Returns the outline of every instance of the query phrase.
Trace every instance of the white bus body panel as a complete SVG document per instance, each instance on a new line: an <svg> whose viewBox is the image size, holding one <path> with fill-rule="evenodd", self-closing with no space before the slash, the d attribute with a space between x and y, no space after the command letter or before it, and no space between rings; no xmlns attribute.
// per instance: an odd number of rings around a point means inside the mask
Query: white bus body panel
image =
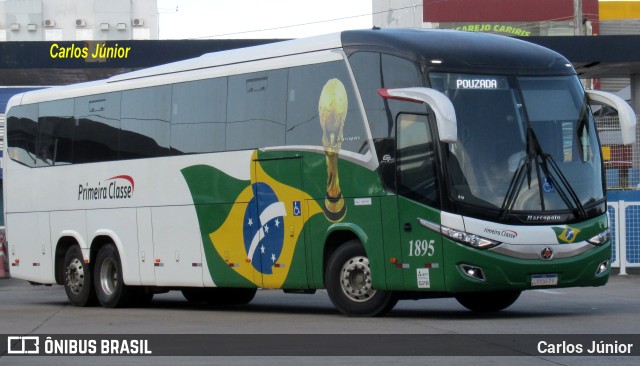
<svg viewBox="0 0 640 366"><path fill-rule="evenodd" d="M181 173L182 168L199 164L210 165L238 179L249 180L252 151L194 155L154 159L121 161L116 163L82 164L49 168L28 168L8 160L10 178L7 182L11 196L6 205L9 244L15 249L11 259L19 259L20 265L12 267L12 274L16 277L40 283L55 283L53 268L56 246L61 237L73 237L83 250L84 259L89 259L89 249L96 236L107 236L117 246L123 267L123 277L127 285L185 286L214 286L206 262L196 210L188 187ZM128 176L134 181L131 199L109 199L111 177ZM107 199L87 199L79 187L106 188ZM116 184L126 184L126 180L116 179ZM33 187L30 191L21 187Z"/></svg>
<svg viewBox="0 0 640 366"><path fill-rule="evenodd" d="M12 274L16 277L42 283L55 283L53 268L57 243L61 237L72 236L81 246L83 255L88 259L92 242L97 236L108 236L117 247L122 261L124 282L129 285L185 286L215 286L207 266L200 229L192 197L180 169L199 164L210 165L237 179L249 181L252 151L233 151L224 153L187 155L183 156L49 167L29 168L13 161L5 153L5 206L8 242L14 253L10 253L10 259L20 259L20 268L12 266ZM11 99L7 109L15 105L36 103L139 88L340 60L344 60L344 53L340 49L340 33L312 39L260 46L249 51L239 50L217 53L186 61L121 75L105 80L40 90L22 94ZM119 185L131 185L132 196L124 199L109 199L110 184L115 181ZM97 199L84 194L83 189L107 189L106 198ZM260 55L259 59L247 59L247 54ZM43 248L45 233L51 238ZM26 268L26 262L41 264Z"/></svg>
<svg viewBox="0 0 640 366"><path fill-rule="evenodd" d="M7 226L20 234L19 236L9 243L9 257L11 265L10 272L13 277L21 278L36 283L51 284L55 283L53 268L53 259L49 228L49 214L45 212L39 212L35 213L23 213L7 215Z"/></svg>

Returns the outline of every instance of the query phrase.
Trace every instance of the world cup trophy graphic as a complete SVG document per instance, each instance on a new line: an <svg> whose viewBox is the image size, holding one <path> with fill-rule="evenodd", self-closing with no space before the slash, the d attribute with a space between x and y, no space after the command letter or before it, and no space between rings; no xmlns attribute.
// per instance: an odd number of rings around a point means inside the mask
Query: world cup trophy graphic
<svg viewBox="0 0 640 366"><path fill-rule="evenodd" d="M341 81L335 78L329 80L324 86L320 96L318 108L319 118L323 133L322 141L326 157L327 171L327 193L324 203L323 210L327 218L331 221L336 222L342 220L346 213L346 206L341 191L339 183L338 158L343 139L343 129L346 117L348 106L348 99L345 87Z"/></svg>

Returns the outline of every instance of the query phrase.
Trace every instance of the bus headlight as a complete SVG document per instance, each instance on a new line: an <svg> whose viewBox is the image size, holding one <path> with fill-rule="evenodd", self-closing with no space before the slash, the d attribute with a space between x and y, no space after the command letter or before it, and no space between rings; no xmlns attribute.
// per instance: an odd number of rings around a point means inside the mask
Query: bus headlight
<svg viewBox="0 0 640 366"><path fill-rule="evenodd" d="M441 233L446 237L460 243L479 249L488 249L496 246L502 243L497 241L496 241L462 231L453 229L443 226L441 228Z"/></svg>
<svg viewBox="0 0 640 366"><path fill-rule="evenodd" d="M610 230L608 227L607 229L595 236L587 240L590 244L596 245L598 246L602 245L608 241L609 241L611 236L610 234Z"/></svg>

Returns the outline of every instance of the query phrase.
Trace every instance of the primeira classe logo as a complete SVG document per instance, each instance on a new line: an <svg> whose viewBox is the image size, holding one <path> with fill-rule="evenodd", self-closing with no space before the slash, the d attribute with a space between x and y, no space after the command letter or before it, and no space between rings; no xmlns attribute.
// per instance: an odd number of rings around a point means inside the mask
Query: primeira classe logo
<svg viewBox="0 0 640 366"><path fill-rule="evenodd" d="M119 175L104 180L92 185L88 183L83 184L79 184L78 195L78 200L81 201L108 200L119 199L128 199L132 198L135 186L134 179L128 175Z"/></svg>

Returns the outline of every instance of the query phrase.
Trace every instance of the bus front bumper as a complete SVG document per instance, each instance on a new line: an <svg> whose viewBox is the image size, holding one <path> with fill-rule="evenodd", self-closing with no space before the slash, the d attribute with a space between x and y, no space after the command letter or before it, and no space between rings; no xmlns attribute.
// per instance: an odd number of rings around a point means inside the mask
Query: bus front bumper
<svg viewBox="0 0 640 366"><path fill-rule="evenodd" d="M445 272L445 287L450 293L488 291L527 290L531 289L588 286L601 286L606 284L610 273L611 253L611 246L610 241L572 257L546 260L542 259L521 259L486 250L479 250L444 238ZM559 245L549 245L551 250Z"/></svg>

